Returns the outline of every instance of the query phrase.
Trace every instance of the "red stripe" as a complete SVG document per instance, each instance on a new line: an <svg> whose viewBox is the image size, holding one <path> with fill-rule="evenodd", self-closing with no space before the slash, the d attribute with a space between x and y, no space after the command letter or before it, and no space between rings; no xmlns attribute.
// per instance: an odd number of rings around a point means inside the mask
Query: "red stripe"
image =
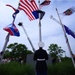
<svg viewBox="0 0 75 75"><path fill-rule="evenodd" d="M21 5L26 6L27 6L28 9L32 11L31 12L33 11L33 6L29 5L31 4L25 0L26 1L22 0L20 3Z"/></svg>
<svg viewBox="0 0 75 75"><path fill-rule="evenodd" d="M31 1L31 2L28 0L20 0L20 2L19 9L24 11L28 16L30 20L34 20L35 18L33 14L32 13L33 11L38 9L38 7L35 1L36 0Z"/></svg>
<svg viewBox="0 0 75 75"><path fill-rule="evenodd" d="M35 1L36 0L33 0L31 3L34 8L34 10L38 10L38 7Z"/></svg>
<svg viewBox="0 0 75 75"><path fill-rule="evenodd" d="M26 4L23 2L22 3L21 1L20 6L24 6L25 7L29 10L31 11L29 12L32 12L31 8Z"/></svg>
<svg viewBox="0 0 75 75"><path fill-rule="evenodd" d="M35 9L32 7L35 7L31 5L31 3L27 0L25 1L27 6L33 11Z"/></svg>
<svg viewBox="0 0 75 75"><path fill-rule="evenodd" d="M5 31L9 32L9 34L13 36L14 34L10 28L4 28Z"/></svg>
<svg viewBox="0 0 75 75"><path fill-rule="evenodd" d="M27 17L31 20L34 20L34 18L32 18L30 14L28 14L29 13L22 8L19 9L22 10L29 16Z"/></svg>
<svg viewBox="0 0 75 75"><path fill-rule="evenodd" d="M24 11L28 16L32 21L34 17L30 11L30 10L27 9L26 6L21 5L19 8L19 9Z"/></svg>

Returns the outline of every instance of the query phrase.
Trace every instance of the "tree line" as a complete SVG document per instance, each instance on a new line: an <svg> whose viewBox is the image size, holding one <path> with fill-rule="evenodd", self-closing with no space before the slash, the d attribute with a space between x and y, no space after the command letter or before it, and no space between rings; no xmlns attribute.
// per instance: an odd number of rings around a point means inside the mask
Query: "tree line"
<svg viewBox="0 0 75 75"><path fill-rule="evenodd" d="M33 50L29 50L26 46L27 45L23 44L13 43L14 44L9 44L6 49L5 51L4 58L4 59L7 58L11 59L11 61L19 61L23 60L24 64L26 61L27 56L28 54L32 54L35 53L31 51ZM49 54L51 55L52 59L53 62L57 61L57 59L61 58L64 52L66 52L61 48L63 47L61 47L56 44L50 44L50 45L47 50L48 50Z"/></svg>

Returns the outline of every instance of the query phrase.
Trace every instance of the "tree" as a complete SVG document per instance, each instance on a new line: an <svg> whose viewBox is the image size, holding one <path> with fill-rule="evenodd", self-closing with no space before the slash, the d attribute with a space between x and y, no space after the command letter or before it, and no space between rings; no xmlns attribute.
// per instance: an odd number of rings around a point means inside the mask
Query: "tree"
<svg viewBox="0 0 75 75"><path fill-rule="evenodd" d="M26 63L26 58L27 54L31 54L32 52L28 50L28 48L23 44L13 43L15 44L11 44L7 46L7 49L10 50L10 58L14 59L12 58L17 59L15 58L20 59L21 59L25 61Z"/></svg>
<svg viewBox="0 0 75 75"><path fill-rule="evenodd" d="M64 52L66 52L62 49L61 48L61 47L56 44L51 44L48 49L49 53L53 59L54 57L55 61L57 58L61 58Z"/></svg>
<svg viewBox="0 0 75 75"><path fill-rule="evenodd" d="M6 50L4 54L4 58L10 58L10 51L8 50Z"/></svg>

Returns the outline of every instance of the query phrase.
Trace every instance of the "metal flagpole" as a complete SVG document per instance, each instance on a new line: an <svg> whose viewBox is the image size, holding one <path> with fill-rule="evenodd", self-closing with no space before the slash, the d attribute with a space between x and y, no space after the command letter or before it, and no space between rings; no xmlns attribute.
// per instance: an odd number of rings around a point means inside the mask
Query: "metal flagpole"
<svg viewBox="0 0 75 75"><path fill-rule="evenodd" d="M23 29L25 33L30 44L34 52L35 52L35 49L29 37L28 36L28 35L22 23L17 24L20 26L22 26Z"/></svg>
<svg viewBox="0 0 75 75"><path fill-rule="evenodd" d="M2 56L0 53L1 60L0 58L0 63L1 65L2 61L5 51L7 44L9 40L10 34L8 33L6 37L6 39L2 52ZM13 24L15 20L15 19L13 19ZM15 17L16 18L16 14ZM16 12L16 11L15 10L15 12Z"/></svg>
<svg viewBox="0 0 75 75"><path fill-rule="evenodd" d="M57 20L51 15L50 18L54 20L55 21L60 24L61 23Z"/></svg>
<svg viewBox="0 0 75 75"><path fill-rule="evenodd" d="M72 53L70 45L68 41L68 39L66 35L66 32L64 28L64 25L63 25L58 12L58 9L56 8L57 13L60 23L60 24L62 27L64 34L66 41L68 47L72 60L74 67L75 69L75 65L74 60L71 53Z"/></svg>
<svg viewBox="0 0 75 75"><path fill-rule="evenodd" d="M39 44L38 42L39 47L44 47L44 42L42 42L42 38L41 29L41 21L40 16L41 18L41 13L39 13L39 26L38 24L39 28ZM38 0L39 10L40 8L40 0Z"/></svg>
<svg viewBox="0 0 75 75"><path fill-rule="evenodd" d="M52 19L61 25L60 22L51 15L50 19L51 18ZM71 53L72 55L72 50ZM64 24L63 23L63 25L64 25ZM67 42L67 41L66 40L66 42Z"/></svg>
<svg viewBox="0 0 75 75"><path fill-rule="evenodd" d="M39 13L39 42L42 42L41 30L41 25L40 14L42 13ZM38 0L39 7L40 9L40 0Z"/></svg>
<svg viewBox="0 0 75 75"><path fill-rule="evenodd" d="M4 46L2 50L1 58L0 61L1 59L0 63L1 65L2 61L5 51L6 47L9 40L10 34L8 33L6 37L6 40Z"/></svg>

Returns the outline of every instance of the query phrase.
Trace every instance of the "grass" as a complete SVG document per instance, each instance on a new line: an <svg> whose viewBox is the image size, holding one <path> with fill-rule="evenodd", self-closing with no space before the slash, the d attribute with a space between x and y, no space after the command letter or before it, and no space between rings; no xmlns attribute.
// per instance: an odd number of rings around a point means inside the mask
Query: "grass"
<svg viewBox="0 0 75 75"><path fill-rule="evenodd" d="M17 62L9 62L11 63L1 64L0 67L0 75L35 75L35 71L32 65L26 64L21 64ZM75 67L74 69L73 65L71 61L65 61L63 62L58 63L51 65L52 64L48 64L48 75L75 75Z"/></svg>
<svg viewBox="0 0 75 75"><path fill-rule="evenodd" d="M48 65L48 75L75 75L75 67L74 69L73 65L71 61L67 61L65 62L57 63L53 65Z"/></svg>
<svg viewBox="0 0 75 75"><path fill-rule="evenodd" d="M27 64L25 65L24 63L23 65L19 63L15 62L10 62L12 63L1 64L0 67L0 75L6 75L4 74L9 75L34 75L34 71L32 66Z"/></svg>

